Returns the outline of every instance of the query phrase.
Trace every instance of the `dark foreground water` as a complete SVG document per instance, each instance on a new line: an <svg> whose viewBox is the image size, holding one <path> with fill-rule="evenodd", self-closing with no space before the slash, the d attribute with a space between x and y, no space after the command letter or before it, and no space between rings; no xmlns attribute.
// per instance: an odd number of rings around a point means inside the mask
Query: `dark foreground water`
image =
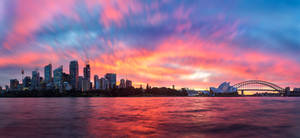
<svg viewBox="0 0 300 138"><path fill-rule="evenodd" d="M285 97L271 98L255 98L251 97L247 98L243 97L237 98L220 98L182 97L178 98L166 97L160 98L0 98L0 137L105 137L224 137L300 137L300 98L289 98Z"/></svg>

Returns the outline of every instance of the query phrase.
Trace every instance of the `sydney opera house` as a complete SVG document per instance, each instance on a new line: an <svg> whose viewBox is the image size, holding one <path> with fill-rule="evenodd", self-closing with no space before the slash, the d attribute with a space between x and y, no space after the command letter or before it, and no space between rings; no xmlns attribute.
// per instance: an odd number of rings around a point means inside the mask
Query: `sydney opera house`
<svg viewBox="0 0 300 138"><path fill-rule="evenodd" d="M222 95L226 96L226 95L230 96L228 95L235 95L239 94L237 92L237 88L236 88L232 86L230 86L230 82L223 82L218 88L212 87L210 87L210 93L215 96L220 95L220 96Z"/></svg>

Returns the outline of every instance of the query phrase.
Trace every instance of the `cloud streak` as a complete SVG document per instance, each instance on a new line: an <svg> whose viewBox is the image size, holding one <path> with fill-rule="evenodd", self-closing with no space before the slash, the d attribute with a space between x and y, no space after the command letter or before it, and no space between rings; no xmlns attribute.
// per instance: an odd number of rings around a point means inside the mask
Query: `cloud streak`
<svg viewBox="0 0 300 138"><path fill-rule="evenodd" d="M202 0L180 1L175 0L159 1L150 1L128 0L123 1L91 0L66 0L59 2L45 0L13 1L0 2L0 10L1 20L0 27L0 70L7 72L9 68L12 72L17 72L19 67L26 67L27 72L36 67L42 69L43 65L52 62L55 66L64 65L64 71L68 72L68 61L78 58L81 69L89 59L92 69L92 74L102 75L108 72L116 72L120 78L126 76L134 81L136 85L148 83L155 86L170 86L174 84L180 87L205 88L226 81L231 81L235 83L249 79L260 79L273 82L285 87L289 85L293 87L300 85L300 79L297 75L300 71L300 56L295 53L300 53L299 42L296 36L300 35L300 24L290 24L298 22L300 16L293 13L300 8L300 4L295 1L272 3L255 1L259 4L251 4L251 1L237 1L233 0L229 3ZM8 84L8 76L0 74L0 85ZM263 16L270 13L274 8L279 9L271 16ZM284 17L285 21L279 21L279 17Z"/></svg>

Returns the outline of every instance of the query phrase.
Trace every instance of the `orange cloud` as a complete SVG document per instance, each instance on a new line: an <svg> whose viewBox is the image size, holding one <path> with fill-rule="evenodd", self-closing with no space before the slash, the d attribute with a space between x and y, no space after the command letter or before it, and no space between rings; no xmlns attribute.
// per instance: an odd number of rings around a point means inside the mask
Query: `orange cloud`
<svg viewBox="0 0 300 138"><path fill-rule="evenodd" d="M95 63L93 74L103 74L107 72L115 72L122 77L128 76L136 82L144 83L149 83L156 86L170 86L173 84L183 87L206 88L207 85L216 84L215 82L218 78L222 81L230 81L237 82L243 80L256 78L273 82L282 83L281 79L275 76L282 76L288 81L293 81L300 82L300 78L293 75L299 73L300 65L294 60L267 53L261 53L257 51L246 51L239 53L235 53L240 50L225 43L217 43L196 39L179 39L175 37L165 40L154 50L136 49L132 49L128 47L123 49L118 46L114 46L114 53L102 54L98 57L94 58L93 61ZM199 74L199 70L212 75ZM196 80L188 80L185 78L193 78ZM285 68L291 66L291 68Z"/></svg>

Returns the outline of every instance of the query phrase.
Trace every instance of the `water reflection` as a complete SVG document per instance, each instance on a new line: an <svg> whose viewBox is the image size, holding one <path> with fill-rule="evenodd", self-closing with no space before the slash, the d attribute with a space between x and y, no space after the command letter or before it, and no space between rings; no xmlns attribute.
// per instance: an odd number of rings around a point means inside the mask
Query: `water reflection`
<svg viewBox="0 0 300 138"><path fill-rule="evenodd" d="M163 97L165 98L6 98L0 99L0 133L1 137L5 136L20 137L300 137L296 130L300 130L300 98L288 98L284 97L272 98L216 98L192 98L186 97L172 98Z"/></svg>

